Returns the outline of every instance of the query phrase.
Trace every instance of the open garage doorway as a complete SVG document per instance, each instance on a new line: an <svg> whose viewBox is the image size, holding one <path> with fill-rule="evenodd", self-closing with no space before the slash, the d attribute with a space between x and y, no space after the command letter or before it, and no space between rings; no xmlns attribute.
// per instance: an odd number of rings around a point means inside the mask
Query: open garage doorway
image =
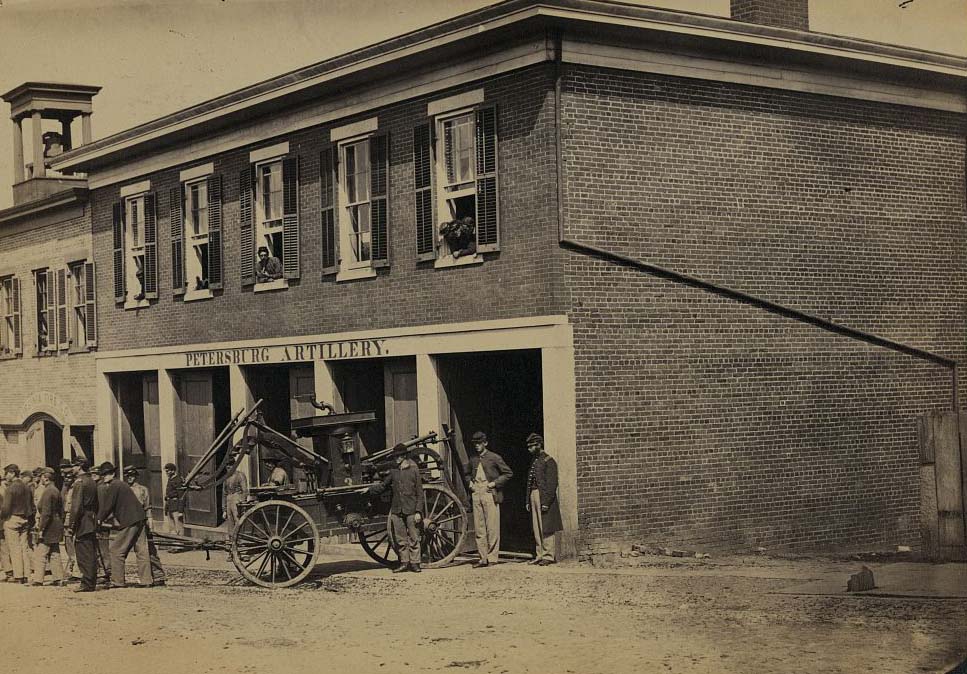
<svg viewBox="0 0 967 674"><path fill-rule="evenodd" d="M501 548L513 552L530 552L533 548L530 518L525 509L527 476L531 458L526 449L526 436L533 432L543 434L543 415L541 353L535 349L510 351L443 355L436 358L449 409L450 424L454 432L457 454L463 459L473 450L469 439L475 431L482 430L487 434L490 448L500 454L514 472L514 476L504 490L504 500L501 509Z"/></svg>

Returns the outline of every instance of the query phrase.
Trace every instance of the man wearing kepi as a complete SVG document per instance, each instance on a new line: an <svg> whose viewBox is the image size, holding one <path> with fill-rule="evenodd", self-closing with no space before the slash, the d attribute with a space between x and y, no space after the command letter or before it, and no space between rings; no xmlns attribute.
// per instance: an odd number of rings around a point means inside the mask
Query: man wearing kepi
<svg viewBox="0 0 967 674"><path fill-rule="evenodd" d="M162 586L166 584L166 577L153 539L151 523L152 516L151 514L150 493L146 486L137 482L139 471L136 466L126 466L123 472L124 479L143 507L145 514L145 526L152 577L152 586Z"/></svg>
<svg viewBox="0 0 967 674"><path fill-rule="evenodd" d="M535 558L530 563L544 566L555 563L555 533L562 529L562 519L557 498L558 474L556 461L546 453L542 436L532 432L526 440L527 448L534 458L530 467L527 483L528 500L526 508L530 512L535 543Z"/></svg>
<svg viewBox="0 0 967 674"><path fill-rule="evenodd" d="M106 484L103 500L99 503L98 520L103 523L113 520L117 523L118 530L110 546L111 570L111 588L125 587L125 560L132 547L136 552L139 579L142 587L149 587L153 584L146 531L146 518L143 506L129 486L122 481L115 479L115 466L109 461L101 464L98 470Z"/></svg>
<svg viewBox="0 0 967 674"><path fill-rule="evenodd" d="M20 478L20 468L15 464L10 464L4 468L7 484L0 513L0 518L3 522L4 535L11 560L13 575L12 582L25 584L30 567L28 536L29 521L34 515L31 492Z"/></svg>
<svg viewBox="0 0 967 674"><path fill-rule="evenodd" d="M81 573L81 584L76 592L94 592L97 572L96 532L97 528L96 519L98 507L96 486L89 473L89 465L86 460L80 459L74 463L76 477L72 491L70 514L70 529L73 536L77 565Z"/></svg>
<svg viewBox="0 0 967 674"><path fill-rule="evenodd" d="M60 552L60 542L64 532L63 518L64 514L63 500L60 491L53 482L55 471L51 468L44 468L39 476L39 485L37 489L41 493L37 503L36 527L37 537L34 548L34 573L32 585L42 587L46 568L50 568L53 586L62 585L64 573Z"/></svg>
<svg viewBox="0 0 967 674"><path fill-rule="evenodd" d="M390 510L390 523L392 534L399 547L400 564L392 573L409 571L421 573L421 557L419 525L422 520L422 514L425 510L425 498L419 468L409 456L406 446L398 443L393 449L396 453L397 467L392 469L380 484L370 487L370 493L379 494L388 487L392 486L392 500Z"/></svg>
<svg viewBox="0 0 967 674"><path fill-rule="evenodd" d="M499 455L488 449L488 439L484 432L477 430L470 439L477 454L470 457L465 477L472 496L475 535L475 539L480 559L473 568L481 568L498 562L500 542L500 505L503 499L502 488L513 477L513 472Z"/></svg>

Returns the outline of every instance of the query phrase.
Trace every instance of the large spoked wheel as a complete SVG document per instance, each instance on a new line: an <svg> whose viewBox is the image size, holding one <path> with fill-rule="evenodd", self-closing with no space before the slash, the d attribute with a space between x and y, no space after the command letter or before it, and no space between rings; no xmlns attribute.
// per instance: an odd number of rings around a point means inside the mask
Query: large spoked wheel
<svg viewBox="0 0 967 674"><path fill-rule="evenodd" d="M375 521L360 528L357 534L359 543L370 557L383 566L394 567L399 564L399 557L390 535L388 518L385 520Z"/></svg>
<svg viewBox="0 0 967 674"><path fill-rule="evenodd" d="M422 524L421 558L422 564L428 568L435 568L444 566L451 562L462 549L467 530L467 512L459 500L448 488L435 484L423 484L426 507ZM396 539L390 530L390 539L394 550L398 547Z"/></svg>
<svg viewBox="0 0 967 674"><path fill-rule="evenodd" d="M231 549L233 563L244 578L257 585L269 588L289 587L302 581L314 568L318 554L319 540L318 529L306 511L297 505L286 501L272 500L257 505L244 513L235 528Z"/></svg>
<svg viewBox="0 0 967 674"><path fill-rule="evenodd" d="M420 471L421 479L425 482L441 482L444 478L444 468L442 459L438 453L433 450L424 447L413 449L409 455L412 460L415 461Z"/></svg>

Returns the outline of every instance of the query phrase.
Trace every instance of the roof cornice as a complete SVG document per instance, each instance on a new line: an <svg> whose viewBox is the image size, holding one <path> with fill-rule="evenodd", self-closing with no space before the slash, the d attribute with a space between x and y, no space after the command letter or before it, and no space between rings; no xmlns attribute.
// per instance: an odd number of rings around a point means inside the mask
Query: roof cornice
<svg viewBox="0 0 967 674"><path fill-rule="evenodd" d="M89 191L87 187L73 187L43 198L14 206L0 211L0 227L26 218L35 216L69 206L87 202Z"/></svg>

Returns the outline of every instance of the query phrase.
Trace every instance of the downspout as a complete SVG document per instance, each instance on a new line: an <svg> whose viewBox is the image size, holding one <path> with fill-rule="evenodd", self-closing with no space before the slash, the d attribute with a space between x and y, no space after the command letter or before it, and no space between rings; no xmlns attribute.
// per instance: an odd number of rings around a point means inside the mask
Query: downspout
<svg viewBox="0 0 967 674"><path fill-rule="evenodd" d="M835 323L827 319L747 293L716 284L688 275L579 241L567 238L565 231L565 196L561 114L563 65L563 42L561 32L557 31L553 34L555 71L554 104L557 171L558 231L559 245L563 248L695 288L736 301L855 340L891 350L947 368L951 375L951 409L956 413L958 409L958 366L955 360L884 337Z"/></svg>

